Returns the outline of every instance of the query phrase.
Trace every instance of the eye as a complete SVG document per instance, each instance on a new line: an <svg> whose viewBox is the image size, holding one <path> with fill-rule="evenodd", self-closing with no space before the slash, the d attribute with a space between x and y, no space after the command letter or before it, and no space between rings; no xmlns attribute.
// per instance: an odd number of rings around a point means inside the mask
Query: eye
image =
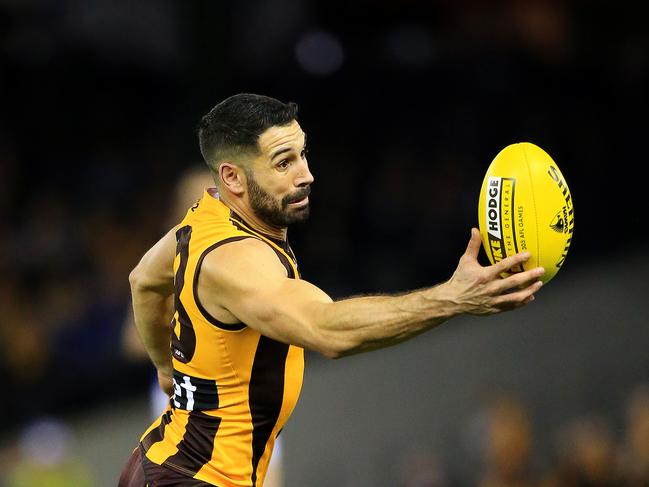
<svg viewBox="0 0 649 487"><path fill-rule="evenodd" d="M303 158L304 159L308 153L308 149L306 148L304 148L301 153L301 158Z"/></svg>
<svg viewBox="0 0 649 487"><path fill-rule="evenodd" d="M281 169L287 169L290 163L289 159L284 159L282 160L275 166Z"/></svg>

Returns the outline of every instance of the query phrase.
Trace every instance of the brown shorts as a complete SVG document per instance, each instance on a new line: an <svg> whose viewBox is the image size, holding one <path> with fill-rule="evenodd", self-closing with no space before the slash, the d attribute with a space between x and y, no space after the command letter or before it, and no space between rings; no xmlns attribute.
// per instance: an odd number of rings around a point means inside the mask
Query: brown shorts
<svg viewBox="0 0 649 487"><path fill-rule="evenodd" d="M202 481L185 476L172 470L149 461L142 453L140 447L134 450L120 477L118 487L215 487Z"/></svg>

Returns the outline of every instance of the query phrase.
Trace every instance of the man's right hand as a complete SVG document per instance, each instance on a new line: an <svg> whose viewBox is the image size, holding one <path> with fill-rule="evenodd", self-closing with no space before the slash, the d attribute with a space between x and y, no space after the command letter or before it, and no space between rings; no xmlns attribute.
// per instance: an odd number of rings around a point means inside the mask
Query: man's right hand
<svg viewBox="0 0 649 487"><path fill-rule="evenodd" d="M493 265L485 267L481 266L477 259L481 243L481 237L478 229L472 228L470 241L451 279L445 283L452 302L460 306L460 312L481 315L491 314L518 308L534 300L534 294L541 288L542 282L538 279L544 274L544 269L539 267L502 278L500 274L527 261L530 255L527 251L508 257Z"/></svg>

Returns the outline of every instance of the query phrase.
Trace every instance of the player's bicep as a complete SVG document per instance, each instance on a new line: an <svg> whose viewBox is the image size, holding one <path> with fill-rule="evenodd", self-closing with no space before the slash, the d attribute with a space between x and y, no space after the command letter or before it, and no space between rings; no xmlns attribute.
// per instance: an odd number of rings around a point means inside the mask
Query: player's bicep
<svg viewBox="0 0 649 487"><path fill-rule="evenodd" d="M206 278L200 284L207 287L210 298L216 300L220 306L227 310L244 324L273 339L313 349L319 348L317 332L313 327L313 312L317 305L333 301L328 295L315 286L305 281L287 278L285 270L272 250L264 243L249 239L218 248L205 259L201 273L201 279Z"/></svg>
<svg viewBox="0 0 649 487"><path fill-rule="evenodd" d="M158 292L161 294L172 294L174 281L173 266L176 250L176 227L174 227L163 237L145 254L129 276L132 288L144 289Z"/></svg>

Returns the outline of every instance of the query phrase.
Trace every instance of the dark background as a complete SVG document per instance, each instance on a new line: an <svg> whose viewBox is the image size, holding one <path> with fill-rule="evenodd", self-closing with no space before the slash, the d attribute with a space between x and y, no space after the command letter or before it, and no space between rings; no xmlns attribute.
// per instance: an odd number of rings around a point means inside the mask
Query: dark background
<svg viewBox="0 0 649 487"><path fill-rule="evenodd" d="M290 241L299 258L304 277L337 298L364 292L395 292L439 283L451 274L477 219L477 199L484 172L498 151L512 142L530 141L544 148L557 161L572 191L576 215L576 232L566 264L557 279L569 281L571 273L586 269L598 280L597 266L647 249L645 184L649 31L644 18L631 2L544 1L358 1L338 2L283 0L239 2L149 0L134 2L33 0L0 2L0 345L0 366L5 398L2 407L10 419L7 436L41 414L74 415L131 395L145 395L151 372L147 363L126 358L122 344L129 297L127 274L143 254L171 225L169 216L177 183L186 169L202 164L194 130L200 117L223 98L239 92L257 92L300 104L300 123L309 136L309 162L315 176L311 222L290 230Z"/></svg>

